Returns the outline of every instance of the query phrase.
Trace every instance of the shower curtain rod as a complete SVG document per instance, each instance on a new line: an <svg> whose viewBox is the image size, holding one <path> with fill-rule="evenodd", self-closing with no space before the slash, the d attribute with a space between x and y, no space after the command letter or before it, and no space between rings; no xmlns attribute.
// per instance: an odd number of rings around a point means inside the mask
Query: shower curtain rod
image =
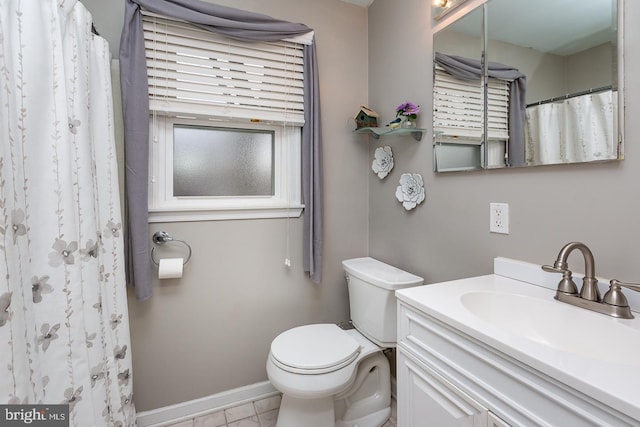
<svg viewBox="0 0 640 427"><path fill-rule="evenodd" d="M594 88L589 89L582 91L572 93L557 97L553 97L548 99L532 103L527 105L526 107L536 106L548 103L554 102L571 98L588 94L602 92L615 89L612 85L607 85L609 86L605 86Z"/></svg>

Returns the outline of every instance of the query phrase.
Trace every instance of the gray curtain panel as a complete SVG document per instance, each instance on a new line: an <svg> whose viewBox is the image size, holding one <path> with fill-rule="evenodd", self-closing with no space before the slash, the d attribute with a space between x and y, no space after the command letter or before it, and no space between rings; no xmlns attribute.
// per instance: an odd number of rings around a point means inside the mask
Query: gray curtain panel
<svg viewBox="0 0 640 427"><path fill-rule="evenodd" d="M509 109L509 166L520 166L525 164L525 145L524 134L526 114L526 76L516 69L510 66L494 62L488 62L488 76L500 79L511 80L510 86ZM482 64L480 60L444 54L436 52L435 57L435 62L442 67L450 74L461 79L470 80L476 80L481 78Z"/></svg>
<svg viewBox="0 0 640 427"><path fill-rule="evenodd" d="M152 296L152 272L149 246L148 205L149 97L141 9L190 22L204 29L247 41L275 41L304 34L313 30L305 25L279 20L263 15L196 0L125 0L125 18L120 47L120 71L124 121L125 151L125 180L126 192L125 215L125 229L128 282L134 286L137 300L146 300ZM304 221L304 269L315 283L320 283L322 276L322 143L318 75L314 42L304 48L304 86L305 124L303 129L302 152L303 195L305 204Z"/></svg>

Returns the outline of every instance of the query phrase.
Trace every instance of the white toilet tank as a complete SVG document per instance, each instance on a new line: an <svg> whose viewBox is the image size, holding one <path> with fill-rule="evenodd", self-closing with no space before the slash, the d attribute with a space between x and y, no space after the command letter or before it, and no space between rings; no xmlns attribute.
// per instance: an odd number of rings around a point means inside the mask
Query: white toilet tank
<svg viewBox="0 0 640 427"><path fill-rule="evenodd" d="M395 290L422 285L423 278L399 269L370 257L363 257L343 261L342 265L346 273L350 302L350 313L351 319L356 329L372 341L381 347L395 347L397 336L396 328L397 320L397 312Z"/></svg>

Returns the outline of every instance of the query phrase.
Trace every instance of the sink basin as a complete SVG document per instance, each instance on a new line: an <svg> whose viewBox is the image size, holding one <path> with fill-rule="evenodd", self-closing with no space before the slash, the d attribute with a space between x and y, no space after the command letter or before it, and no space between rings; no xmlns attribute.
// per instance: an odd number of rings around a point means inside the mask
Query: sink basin
<svg viewBox="0 0 640 427"><path fill-rule="evenodd" d="M490 291L470 291L459 296L464 308L479 319L507 332L559 351L571 353L606 362L624 365L640 366L640 331L627 326L622 321L576 307L551 299L547 300L524 295Z"/></svg>

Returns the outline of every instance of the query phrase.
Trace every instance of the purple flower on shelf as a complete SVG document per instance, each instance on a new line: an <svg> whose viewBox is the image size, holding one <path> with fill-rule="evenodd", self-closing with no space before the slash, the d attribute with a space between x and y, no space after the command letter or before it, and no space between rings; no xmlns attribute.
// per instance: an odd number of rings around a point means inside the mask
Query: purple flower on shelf
<svg viewBox="0 0 640 427"><path fill-rule="evenodd" d="M420 106L417 105L409 101L401 104L396 108L396 117L404 116L408 119L413 121L417 119L417 114L420 113Z"/></svg>

